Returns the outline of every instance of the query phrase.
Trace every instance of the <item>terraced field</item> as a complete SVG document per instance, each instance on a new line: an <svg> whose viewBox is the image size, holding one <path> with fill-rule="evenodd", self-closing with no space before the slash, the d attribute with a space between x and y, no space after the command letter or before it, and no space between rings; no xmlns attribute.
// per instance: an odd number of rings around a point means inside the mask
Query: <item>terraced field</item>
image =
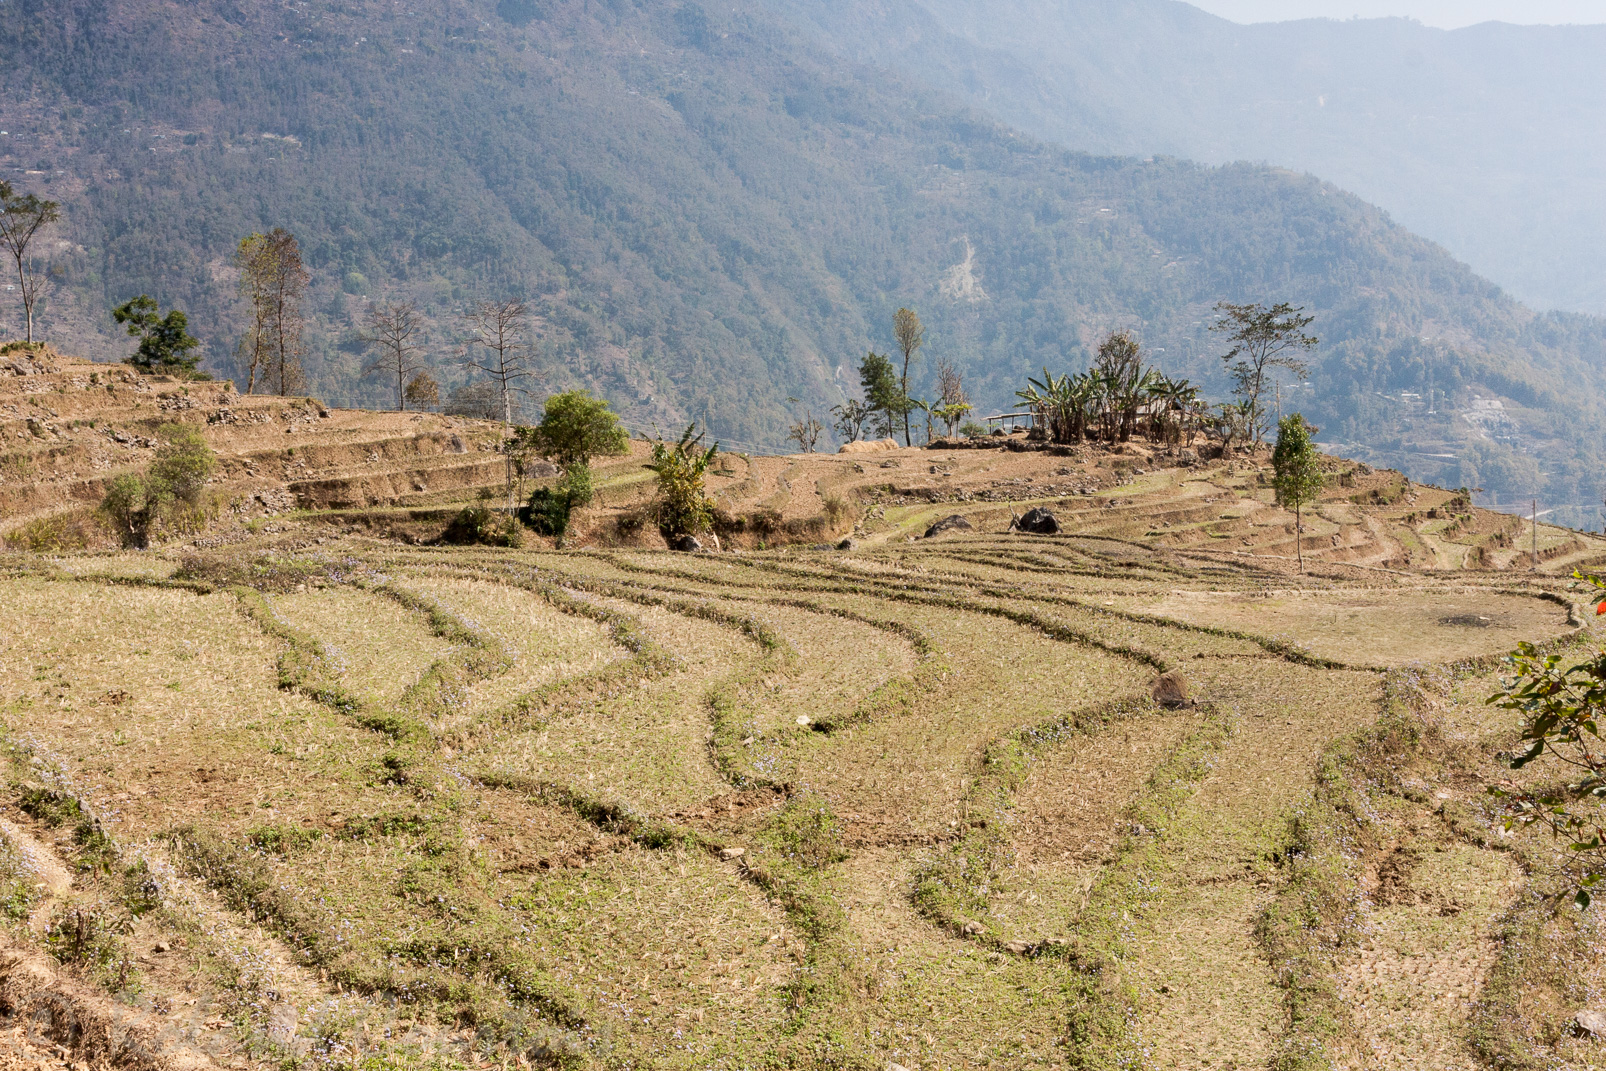
<svg viewBox="0 0 1606 1071"><path fill-rule="evenodd" d="M1564 577L1394 571L1327 561L1319 578L1293 575L1282 560L1076 529L1060 537L977 531L907 542L886 532L853 549L684 555L629 548L572 552L412 548L352 537L211 551L0 558L0 713L5 735L0 905L9 921L0 1010L73 1060L128 1066L839 1068L1586 1067L1606 1061L1597 1043L1568 1033L1569 1016L1601 995L1593 918L1546 905L1549 845L1499 833L1483 800L1514 729L1483 706L1498 656L1520 636L1567 646L1591 640ZM1193 701L1167 709L1150 695L1160 672L1186 677Z"/></svg>

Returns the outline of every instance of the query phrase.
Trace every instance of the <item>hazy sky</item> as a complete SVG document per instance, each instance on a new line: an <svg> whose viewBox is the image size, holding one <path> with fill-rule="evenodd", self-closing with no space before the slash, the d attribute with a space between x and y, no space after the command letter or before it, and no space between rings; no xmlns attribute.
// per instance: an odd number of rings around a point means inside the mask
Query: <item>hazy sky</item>
<svg viewBox="0 0 1606 1071"><path fill-rule="evenodd" d="M1357 14L1364 17L1409 16L1433 27L1456 28L1492 20L1524 24L1606 23L1606 0L1188 0L1197 7L1238 22L1278 21L1315 17L1348 18Z"/></svg>

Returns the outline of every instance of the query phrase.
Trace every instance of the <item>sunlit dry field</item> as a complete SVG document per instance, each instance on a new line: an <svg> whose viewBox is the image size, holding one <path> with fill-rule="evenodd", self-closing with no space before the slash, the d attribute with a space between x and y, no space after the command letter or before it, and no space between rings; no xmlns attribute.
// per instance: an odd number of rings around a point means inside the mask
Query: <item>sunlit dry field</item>
<svg viewBox="0 0 1606 1071"><path fill-rule="evenodd" d="M830 549L687 555L635 549L568 552L410 548L355 538L195 552L6 558L0 580L0 715L6 740L4 904L12 947L131 1017L127 1041L96 1050L107 1063L194 1059L235 1067L911 1068L1589 1067L1606 1056L1566 1027L1601 981L1591 920L1546 906L1548 845L1501 832L1485 796L1516 727L1481 701L1497 685L1498 657L1520 639L1570 646L1590 640L1567 578L1330 567L1320 574L1122 537L1032 536L992 530ZM1189 681L1190 702L1162 708L1152 690L1164 671Z"/></svg>

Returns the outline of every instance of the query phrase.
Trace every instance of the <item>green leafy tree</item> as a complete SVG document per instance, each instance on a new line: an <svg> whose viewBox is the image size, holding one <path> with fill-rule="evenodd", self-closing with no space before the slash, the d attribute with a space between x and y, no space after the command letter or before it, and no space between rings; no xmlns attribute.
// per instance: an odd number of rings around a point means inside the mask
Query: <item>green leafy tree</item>
<svg viewBox="0 0 1606 1071"><path fill-rule="evenodd" d="M1234 382L1234 390L1246 412L1253 441L1259 444L1265 422L1262 398L1273 369L1281 368L1292 371L1301 381L1309 376L1309 363L1302 355L1318 345L1319 339L1304 333L1315 317L1300 315L1304 310L1282 302L1268 309L1260 304L1237 305L1223 302L1215 306L1221 318L1209 330L1226 334L1233 347L1222 358Z"/></svg>
<svg viewBox="0 0 1606 1071"><path fill-rule="evenodd" d="M527 460L538 456L553 461L565 470L553 488L538 488L529 499L527 513L533 528L545 535L561 535L566 531L571 511L589 505L596 494L590 462L593 457L622 455L628 451L628 435L605 400L594 398L587 391L577 390L550 396L545 405L542 420L534 427L516 427L506 445L512 470L522 474Z"/></svg>
<svg viewBox="0 0 1606 1071"><path fill-rule="evenodd" d="M901 387L896 368L889 358L871 351L861 364L859 369L865 404L875 416L873 427L885 437L890 437L897 423L909 410L908 396Z"/></svg>
<svg viewBox="0 0 1606 1071"><path fill-rule="evenodd" d="M689 425L678 441L671 444L660 438L653 444L651 458L647 468L657 475L657 497L653 506L659 528L667 540L684 535L697 535L712 530L715 506L705 491L706 474L719 450L718 442L705 449L702 445L703 437L694 424Z"/></svg>
<svg viewBox="0 0 1606 1071"><path fill-rule="evenodd" d="M1095 381L1102 387L1107 435L1113 440L1128 441L1135 427L1137 412L1142 396L1146 375L1143 367L1141 345L1133 335L1125 330L1111 333L1102 343L1094 360Z"/></svg>
<svg viewBox="0 0 1606 1071"><path fill-rule="evenodd" d="M910 392L909 380L911 365L925 341L925 329L917 313L908 308L899 308L894 316L894 336L902 357L902 372L899 382L899 389L904 402L902 406L902 415L906 446L912 445L909 416L916 406L909 404Z"/></svg>
<svg viewBox="0 0 1606 1071"><path fill-rule="evenodd" d="M566 468L576 465L588 465L593 457L625 454L628 449L628 434L605 400L592 397L587 390L574 390L551 396L547 399L541 421L534 428L525 429L528 442L537 454Z"/></svg>
<svg viewBox="0 0 1606 1071"><path fill-rule="evenodd" d="M1606 750L1601 747L1600 724L1606 712L1606 648L1581 660L1542 652L1536 645L1524 642L1507 660L1514 672L1487 702L1521 715L1524 750L1510 762L1514 770L1545 759L1560 768L1564 777L1540 781L1538 787L1491 786L1488 791L1504 805L1506 829L1539 826L1569 846L1571 862L1565 870L1578 907L1587 908L1593 899L1590 889L1606 878L1606 818L1601 811L1606 799ZM1606 583L1597 576L1575 573L1575 578L1588 582L1605 595ZM1606 601L1598 603L1597 616L1606 614Z"/></svg>
<svg viewBox="0 0 1606 1071"><path fill-rule="evenodd" d="M124 326L128 334L140 340L138 350L125 362L147 372L178 373L184 375L193 374L200 357L195 353L201 342L189 333L186 313L173 308L164 316L160 315L158 302L146 295L140 295L113 310L113 320Z"/></svg>
<svg viewBox="0 0 1606 1071"><path fill-rule="evenodd" d="M18 278L18 287L24 306L26 322L26 341L34 343L34 325L35 309L44 278L34 269L30 248L35 238L47 227L61 219L59 202L44 200L34 194L18 195L8 182L0 182L0 242L13 259Z"/></svg>
<svg viewBox="0 0 1606 1071"><path fill-rule="evenodd" d="M1312 441L1314 430L1298 412L1280 420L1278 438L1273 454L1273 485L1277 502L1285 508L1293 509L1296 515L1296 552L1301 573L1303 568L1301 526L1302 528L1302 508L1315 502L1323 489L1325 481L1319 454Z"/></svg>
<svg viewBox="0 0 1606 1071"><path fill-rule="evenodd" d="M833 425L845 442L853 442L859 439L867 422L875 410L866 402L850 398L840 405L832 407L831 412L837 417Z"/></svg>

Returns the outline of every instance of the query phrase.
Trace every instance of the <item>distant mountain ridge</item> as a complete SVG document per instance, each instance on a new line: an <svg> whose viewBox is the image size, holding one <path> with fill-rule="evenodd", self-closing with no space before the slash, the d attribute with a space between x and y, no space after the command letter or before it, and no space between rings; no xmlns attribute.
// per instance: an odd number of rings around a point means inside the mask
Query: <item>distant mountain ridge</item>
<svg viewBox="0 0 1606 1071"><path fill-rule="evenodd" d="M331 402L385 404L383 386L361 378L357 317L370 296L414 296L430 316L432 349L448 388L464 377L447 363L457 313L476 295L530 293L541 317L547 387L584 385L609 397L637 429L698 420L738 449L782 449L785 425L809 407L819 416L854 388L853 366L868 347L889 348L891 314L901 303L918 307L931 329L915 390L929 391L939 359L961 367L979 408L1006 409L1027 373L1082 368L1103 332L1134 327L1161 366L1224 392L1217 339L1206 330L1215 301L1289 300L1310 306L1324 342L1311 385L1283 394L1324 428L1324 440L1427 479L1570 503L1592 500L1605 440L1601 399L1606 323L1586 316L1533 313L1373 207L1329 184L1281 169L1094 156L1038 143L941 91L837 57L764 7L584 0L322 0L284 7L211 0L176 6L147 0L17 0L0 7L0 37L16 61L0 72L0 159L24 184L66 201L70 223L50 268L56 283L44 331L64 349L109 359L129 352L105 310L141 291L191 310L213 366L227 371L239 322L227 258L240 235L280 224L298 233L313 272L311 386Z"/></svg>
<svg viewBox="0 0 1606 1071"><path fill-rule="evenodd" d="M1214 164L1247 159L1309 171L1390 210L1405 225L1433 239L1523 299L1542 306L1606 314L1606 83L1599 60L1606 52L1606 26L1519 26L1494 22L1448 32L1405 19L1304 20L1243 26L1171 0L778 0L774 5L845 56L887 66L957 95L1029 133L1091 152L1175 155Z"/></svg>

